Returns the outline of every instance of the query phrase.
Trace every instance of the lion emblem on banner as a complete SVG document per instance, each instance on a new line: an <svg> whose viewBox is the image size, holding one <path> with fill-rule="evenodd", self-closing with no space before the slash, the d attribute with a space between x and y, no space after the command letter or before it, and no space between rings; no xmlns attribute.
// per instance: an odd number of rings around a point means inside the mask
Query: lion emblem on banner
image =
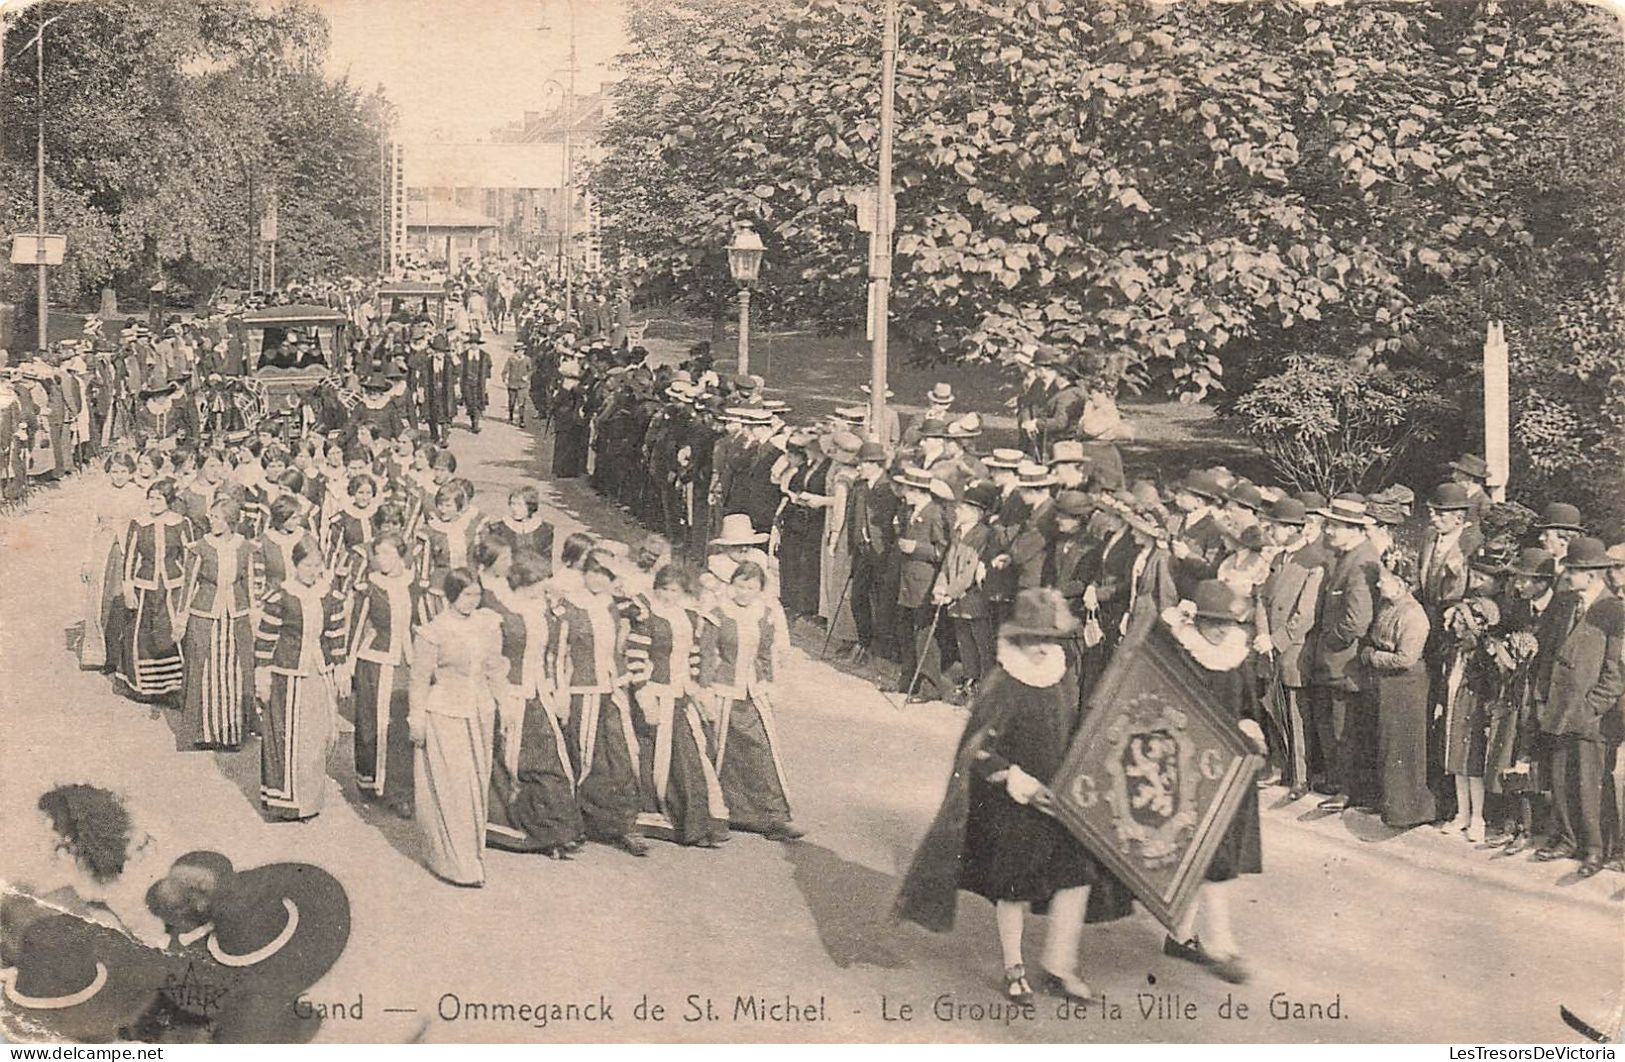
<svg viewBox="0 0 1625 1062"><path fill-rule="evenodd" d="M1186 714L1155 693L1143 693L1129 700L1122 715L1108 731L1103 764L1110 779L1106 799L1112 810L1112 823L1125 852L1151 868L1177 862L1198 821L1199 768Z"/></svg>

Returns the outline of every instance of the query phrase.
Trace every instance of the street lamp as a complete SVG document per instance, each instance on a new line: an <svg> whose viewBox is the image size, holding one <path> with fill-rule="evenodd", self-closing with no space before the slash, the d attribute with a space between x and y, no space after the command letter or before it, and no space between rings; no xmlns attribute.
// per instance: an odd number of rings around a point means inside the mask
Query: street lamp
<svg viewBox="0 0 1625 1062"><path fill-rule="evenodd" d="M749 221L736 222L733 240L727 248L730 275L739 285L739 332L737 372L742 375L748 374L749 330L749 304L751 287L757 280L765 251L764 244Z"/></svg>

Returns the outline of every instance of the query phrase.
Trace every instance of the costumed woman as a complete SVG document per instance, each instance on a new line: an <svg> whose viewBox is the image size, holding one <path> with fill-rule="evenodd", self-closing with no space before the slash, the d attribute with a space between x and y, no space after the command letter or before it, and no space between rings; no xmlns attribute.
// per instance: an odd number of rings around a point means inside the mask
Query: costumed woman
<svg viewBox="0 0 1625 1062"><path fill-rule="evenodd" d="M182 606L185 552L192 539L191 523L176 509L180 493L173 479L161 479L147 490L147 513L129 524L124 545L123 600L131 614L128 630L121 632L116 675L137 699L170 698L182 689L183 668L177 633Z"/></svg>
<svg viewBox="0 0 1625 1062"><path fill-rule="evenodd" d="M780 603L764 594L766 571L753 561L739 562L713 610L706 614L701 644L700 681L713 730L714 760L732 827L761 834L776 841L794 841L804 833L793 825L788 785L782 762L774 709L776 679L783 674L789 647L788 625Z"/></svg>
<svg viewBox="0 0 1625 1062"><path fill-rule="evenodd" d="M381 531L371 540L370 562L354 588L354 615L350 658L353 664L354 749L357 784L364 797L383 800L394 814L407 819L413 817L413 753L408 728L412 666L412 636L418 591L404 557L405 547L398 531Z"/></svg>
<svg viewBox="0 0 1625 1062"><path fill-rule="evenodd" d="M645 833L687 845L715 847L728 839L728 812L719 780L709 758L705 730L695 700L697 687L692 673L698 656L693 577L685 570L668 564L654 574L652 590L641 598L628 637L628 656L638 720L644 809L638 820Z"/></svg>
<svg viewBox="0 0 1625 1062"><path fill-rule="evenodd" d="M473 564L473 547L478 540L482 521L480 513L470 505L470 497L457 480L448 480L435 490L433 510L417 532L419 540L415 545L422 614L420 619L425 622L443 610L450 601L440 587L448 571Z"/></svg>
<svg viewBox="0 0 1625 1062"><path fill-rule="evenodd" d="M85 586L84 623L79 652L81 668L100 671L111 663L110 656L117 656L121 633L128 630L130 616L121 593L124 533L145 509L145 489L134 482L136 461L130 454L121 452L110 456L104 464L110 487L98 500L98 513L81 576Z"/></svg>
<svg viewBox="0 0 1625 1062"><path fill-rule="evenodd" d="M326 794L328 756L336 736L337 716L334 670L346 655L346 605L325 575L321 550L315 538L302 538L291 550L292 576L265 597L256 634L256 694L265 704L261 754L261 801L272 820L305 820L321 812Z"/></svg>
<svg viewBox="0 0 1625 1062"><path fill-rule="evenodd" d="M421 627L414 643L409 731L414 750L414 795L417 822L425 840L427 868L451 884L474 887L484 884L483 848L486 840L493 732L498 699L506 692L508 663L502 654L500 618L479 607L483 594L475 574L464 566L446 572L442 581L447 606L430 622Z"/></svg>
<svg viewBox="0 0 1625 1062"><path fill-rule="evenodd" d="M568 704L568 734L577 780L577 794L588 838L619 847L635 856L647 855L647 847L635 827L640 805L638 746L624 690L618 613L613 593L614 573L593 553L580 562L579 585L571 586L563 570L554 577L555 595L549 647L551 694L561 706ZM565 543L564 564L570 569L574 536Z"/></svg>
<svg viewBox="0 0 1625 1062"><path fill-rule="evenodd" d="M505 540L515 553L528 552L540 558L547 566L547 575L551 575L555 527L542 516L540 494L534 486L527 485L513 490L507 495L508 512L505 518L485 525L483 535Z"/></svg>
<svg viewBox="0 0 1625 1062"><path fill-rule="evenodd" d="M1187 670L1211 706L1235 723L1260 756L1267 752L1262 730L1256 720L1256 681L1249 659L1252 636L1246 602L1226 584L1214 578L1197 583L1191 600L1165 610L1148 635L1171 656L1182 656L1192 664ZM1227 983L1245 983L1250 973L1233 933L1231 917L1234 882L1240 875L1262 873L1261 833L1257 786L1247 785L1230 825L1215 850L1202 885L1179 932L1164 939L1164 954L1202 966Z"/></svg>
<svg viewBox="0 0 1625 1062"><path fill-rule="evenodd" d="M523 550L514 553L507 569L506 591L492 579L485 593L501 607L493 608L502 619L502 642L519 711L500 713L494 743L486 843L505 850L541 853L556 859L567 859L584 842L584 826L575 791L575 777L545 670L550 614L545 588L550 565L538 554ZM497 544L488 540L480 548L482 561Z"/></svg>
<svg viewBox="0 0 1625 1062"><path fill-rule="evenodd" d="M253 582L253 545L235 529L241 517L237 501L221 495L207 509L208 532L189 545L185 597L188 613L183 645L183 737L199 748L219 748L234 751L241 746L253 708L254 681Z"/></svg>
<svg viewBox="0 0 1625 1062"><path fill-rule="evenodd" d="M1075 637L1080 624L1059 592L1049 587L1020 590L1008 620L1000 626L993 667L974 697L970 719L960 743L946 797L905 878L894 907L894 916L940 933L953 928L958 890L973 891L994 903L1008 999L1030 1003L1034 992L1023 954L1024 921L1029 910L1050 915L1040 966L1045 990L1075 1000L1089 1000L1093 992L1079 971L1081 932L1085 921L1106 921L1130 913L1130 897L1124 886L1050 813L1054 799L1049 787L1083 718L1062 641Z"/></svg>
<svg viewBox="0 0 1625 1062"><path fill-rule="evenodd" d="M293 567L291 556L293 549L308 533L303 522L306 503L301 496L284 494L273 499L269 504L264 530L255 541L253 586L256 600L262 600L292 575Z"/></svg>

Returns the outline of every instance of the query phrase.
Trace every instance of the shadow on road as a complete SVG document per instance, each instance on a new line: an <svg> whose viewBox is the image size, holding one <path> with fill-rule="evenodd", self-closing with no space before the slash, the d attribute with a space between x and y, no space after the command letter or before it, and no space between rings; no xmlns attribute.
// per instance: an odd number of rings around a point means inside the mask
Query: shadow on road
<svg viewBox="0 0 1625 1062"><path fill-rule="evenodd" d="M893 930L886 916L897 884L892 876L843 859L827 848L804 841L784 846L785 857L793 866L793 880L815 922L821 946L835 965L844 969L858 964L894 970L907 965L894 949Z"/></svg>

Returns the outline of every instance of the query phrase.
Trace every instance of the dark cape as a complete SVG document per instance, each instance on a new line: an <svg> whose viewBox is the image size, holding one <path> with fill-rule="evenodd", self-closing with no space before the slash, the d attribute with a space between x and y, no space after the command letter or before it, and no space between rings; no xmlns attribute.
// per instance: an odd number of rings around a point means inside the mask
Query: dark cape
<svg viewBox="0 0 1625 1062"><path fill-rule="evenodd" d="M965 847L975 763L984 756L1019 700L1002 693L1000 686L1017 682L999 667L988 676L973 700L971 715L957 751L944 799L908 870L893 903L892 916L896 921L910 921L936 933L952 930L966 863ZM1104 871L1090 895L1086 917L1087 922L1102 922L1126 916L1132 909L1132 896L1127 888ZM1042 913L1041 904L1034 904L1034 912ZM1074 681L1069 675L1062 684Z"/></svg>

